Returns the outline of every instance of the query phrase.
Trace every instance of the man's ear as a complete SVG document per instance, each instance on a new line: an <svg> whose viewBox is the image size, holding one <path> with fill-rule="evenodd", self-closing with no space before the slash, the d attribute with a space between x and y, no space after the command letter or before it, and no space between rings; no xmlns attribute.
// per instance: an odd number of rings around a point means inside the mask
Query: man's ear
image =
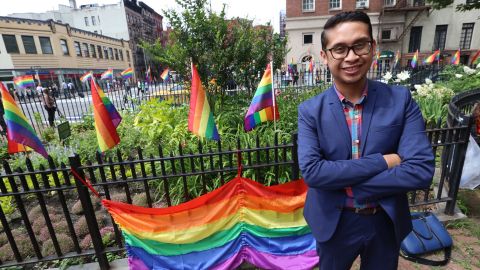
<svg viewBox="0 0 480 270"><path fill-rule="evenodd" d="M327 65L328 63L328 57L325 51L323 50L321 50L320 53L320 55L322 59L324 65Z"/></svg>

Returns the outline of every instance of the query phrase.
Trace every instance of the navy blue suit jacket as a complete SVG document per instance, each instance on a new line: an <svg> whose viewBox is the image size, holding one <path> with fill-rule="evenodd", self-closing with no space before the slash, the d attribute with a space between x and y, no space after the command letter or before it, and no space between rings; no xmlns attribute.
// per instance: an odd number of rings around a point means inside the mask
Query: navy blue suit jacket
<svg viewBox="0 0 480 270"><path fill-rule="evenodd" d="M360 147L361 157L355 160L351 160L352 151L351 138L341 103L333 87L301 104L298 110L298 155L301 172L309 188L305 204L304 215L317 241L322 242L329 240L333 234L338 223L341 212L339 208L343 206L346 196L344 188L351 186L357 201L361 203L368 201L378 201L393 222L397 241L400 242L411 230L411 220L406 192L411 190L429 188L434 172L434 158L431 146L425 132L425 124L418 106L407 89L401 86L390 86L380 82L368 80L368 92L363 108ZM389 169L382 155L396 153L403 159L400 165Z"/></svg>

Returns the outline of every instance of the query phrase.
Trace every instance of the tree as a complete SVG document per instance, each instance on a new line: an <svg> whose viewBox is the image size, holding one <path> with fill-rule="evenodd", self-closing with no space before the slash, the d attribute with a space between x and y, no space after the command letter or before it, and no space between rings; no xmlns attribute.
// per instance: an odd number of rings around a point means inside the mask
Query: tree
<svg viewBox="0 0 480 270"><path fill-rule="evenodd" d="M286 53L286 39L281 39L278 34L274 34L271 26L254 27L251 21L243 18L225 19L225 6L218 14L206 7L207 0L176 0L177 4L181 7L182 11L169 10L164 12L172 27L169 43L164 49L159 42L152 44L142 44L148 54L157 62L174 70L187 79L190 75L190 58L196 64L204 85L208 87L208 91L218 93L222 98L225 93L225 89L233 84L238 84L251 91L259 81L266 66L273 53L274 68L280 68Z"/></svg>
<svg viewBox="0 0 480 270"><path fill-rule="evenodd" d="M464 4L458 4L456 7L456 11L460 11L464 12L465 11L469 11L475 9L480 9L480 0L470 0L472 1L468 1ZM453 4L454 0L427 0L427 2L431 4L434 9L441 9Z"/></svg>

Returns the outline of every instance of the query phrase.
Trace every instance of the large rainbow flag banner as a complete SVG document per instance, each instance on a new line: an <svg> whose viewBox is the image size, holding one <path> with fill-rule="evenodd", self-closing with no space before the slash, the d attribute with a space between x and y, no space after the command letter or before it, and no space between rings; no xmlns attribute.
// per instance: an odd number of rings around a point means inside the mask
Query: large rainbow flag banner
<svg viewBox="0 0 480 270"><path fill-rule="evenodd" d="M13 80L16 86L20 88L35 87L35 83L32 75L26 75L24 76L15 77Z"/></svg>
<svg viewBox="0 0 480 270"><path fill-rule="evenodd" d="M460 61L460 50L457 50L451 60L451 64L455 65L459 65Z"/></svg>
<svg viewBox="0 0 480 270"><path fill-rule="evenodd" d="M128 68L122 71L121 74L122 78L124 79L128 79L133 77L133 70L130 66L130 68Z"/></svg>
<svg viewBox="0 0 480 270"><path fill-rule="evenodd" d="M112 80L113 80L113 69L109 69L107 70L101 74L101 79Z"/></svg>
<svg viewBox="0 0 480 270"><path fill-rule="evenodd" d="M116 130L116 128L120 123L122 118L114 106L97 83L93 80L91 80L92 101L93 105L93 111L95 124L95 128L100 151L104 152L107 150L112 148L120 142L120 139Z"/></svg>
<svg viewBox="0 0 480 270"><path fill-rule="evenodd" d="M160 76L163 80L164 82L168 81L169 77L170 70L168 69L170 68L166 68L162 73Z"/></svg>
<svg viewBox="0 0 480 270"><path fill-rule="evenodd" d="M480 58L480 50L478 50L472 58L471 63L471 65L477 64L475 63L478 62L480 63L480 61L478 61Z"/></svg>
<svg viewBox="0 0 480 270"><path fill-rule="evenodd" d="M201 83L200 77L196 68L192 62L192 76L191 91L190 106L188 122L188 129L193 133L199 136L204 137L208 139L219 140L220 138L217 128L215 124L213 113L210 108L207 98L206 93Z"/></svg>
<svg viewBox="0 0 480 270"><path fill-rule="evenodd" d="M20 153L24 153L32 150L30 149L32 148L26 147L23 145L15 142L8 139L8 134L7 136L7 152L10 154Z"/></svg>
<svg viewBox="0 0 480 270"><path fill-rule="evenodd" d="M211 269L220 270L235 269L245 261L263 269L312 269L319 263L316 251L316 242L302 215L307 188L303 180L298 180L279 185L267 187L250 179L236 177L225 185L200 197L179 205L166 208L146 208L114 201L104 200L102 202L122 230L126 245L130 269L140 270L151 269Z"/></svg>
<svg viewBox="0 0 480 270"><path fill-rule="evenodd" d="M2 83L0 83L0 87L2 98L2 102L5 110L4 117L7 127L7 140L12 142L23 146L27 146L31 148L43 156L43 157L48 158L48 154L44 147L42 143L37 136L36 133L21 110L20 109L13 98ZM12 149L8 149L12 151L16 150L21 151L20 146L11 144Z"/></svg>
<svg viewBox="0 0 480 270"><path fill-rule="evenodd" d="M90 71L84 74L84 75L80 77L80 81L82 81L84 83L88 83L88 80L93 78L93 73L94 72Z"/></svg>
<svg viewBox="0 0 480 270"><path fill-rule="evenodd" d="M263 122L277 120L280 118L278 108L275 103L275 98L272 86L273 83L272 78L271 70L271 66L272 65L268 64L266 69L260 82L244 119L244 127L245 131L250 131L254 128L259 124Z"/></svg>
<svg viewBox="0 0 480 270"><path fill-rule="evenodd" d="M417 50L414 55L411 61L411 67L414 68L417 66L418 56L418 50Z"/></svg>
<svg viewBox="0 0 480 270"><path fill-rule="evenodd" d="M431 64L436 61L439 61L440 57L440 50L436 50L436 51L425 59L424 59L423 63L426 64Z"/></svg>

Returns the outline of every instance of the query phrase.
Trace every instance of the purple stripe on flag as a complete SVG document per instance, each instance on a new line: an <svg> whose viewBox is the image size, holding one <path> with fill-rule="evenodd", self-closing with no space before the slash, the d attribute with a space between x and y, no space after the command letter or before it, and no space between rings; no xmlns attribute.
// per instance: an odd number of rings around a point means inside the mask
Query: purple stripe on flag
<svg viewBox="0 0 480 270"><path fill-rule="evenodd" d="M249 108L246 115L250 115L267 107L272 107L273 105L273 99L272 94L273 93L270 92L257 96L254 97Z"/></svg>
<svg viewBox="0 0 480 270"><path fill-rule="evenodd" d="M43 146L43 145L36 135L34 134L23 126L15 122L11 121L7 121L7 127L9 131L8 135L9 139L17 143L28 146L46 158L48 158L48 154Z"/></svg>

